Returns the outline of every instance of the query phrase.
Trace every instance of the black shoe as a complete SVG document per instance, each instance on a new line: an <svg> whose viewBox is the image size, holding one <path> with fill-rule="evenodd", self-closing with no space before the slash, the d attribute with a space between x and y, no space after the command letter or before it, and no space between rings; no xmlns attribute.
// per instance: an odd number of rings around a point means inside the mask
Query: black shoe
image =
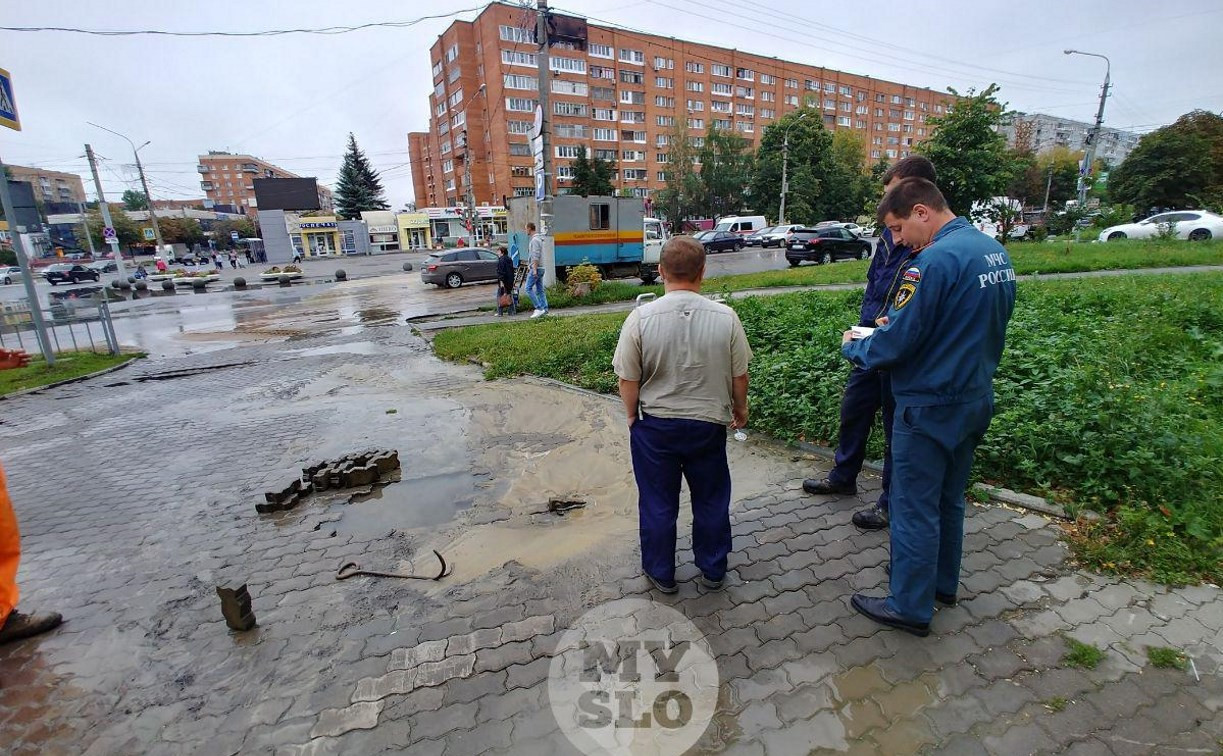
<svg viewBox="0 0 1223 756"><path fill-rule="evenodd" d="M725 577L715 580L710 578L702 573L696 580L699 584L712 591L721 589L725 582Z"/></svg>
<svg viewBox="0 0 1223 756"><path fill-rule="evenodd" d="M59 613L27 614L15 610L10 612L5 622L0 628L0 644L11 642L31 637L51 630L59 626L63 622L62 617Z"/></svg>
<svg viewBox="0 0 1223 756"><path fill-rule="evenodd" d="M886 529L889 525L889 517L887 511L876 506L868 509L857 511L852 517L852 521L854 525L863 530L872 531Z"/></svg>
<svg viewBox="0 0 1223 756"><path fill-rule="evenodd" d="M646 576L655 589L665 594L674 594L678 592L678 584L674 581L664 582L647 573Z"/></svg>
<svg viewBox="0 0 1223 756"><path fill-rule="evenodd" d="M802 488L806 493L816 495L844 494L849 495L853 495L857 493L856 483L842 484L835 484L829 478L817 479L812 478L804 480Z"/></svg>
<svg viewBox="0 0 1223 756"><path fill-rule="evenodd" d="M935 601L950 607L956 606L958 602L958 598L956 594L949 594L941 593L936 591L935 596ZM890 563L885 565L885 572L890 578L891 572Z"/></svg>
<svg viewBox="0 0 1223 756"><path fill-rule="evenodd" d="M856 611L870 619L881 624L908 632L919 637L927 637L930 631L928 623L917 623L906 620L893 612L886 607L886 598L870 597L859 594L854 594L851 599L851 605Z"/></svg>

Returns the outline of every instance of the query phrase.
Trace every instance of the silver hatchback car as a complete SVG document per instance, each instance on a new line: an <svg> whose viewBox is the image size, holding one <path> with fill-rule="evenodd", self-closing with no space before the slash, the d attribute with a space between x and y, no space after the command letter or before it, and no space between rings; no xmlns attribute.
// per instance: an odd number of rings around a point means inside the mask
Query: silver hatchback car
<svg viewBox="0 0 1223 756"><path fill-rule="evenodd" d="M462 248L430 254L421 265L421 278L423 282L445 288L456 288L465 283L496 281L497 254L486 248Z"/></svg>

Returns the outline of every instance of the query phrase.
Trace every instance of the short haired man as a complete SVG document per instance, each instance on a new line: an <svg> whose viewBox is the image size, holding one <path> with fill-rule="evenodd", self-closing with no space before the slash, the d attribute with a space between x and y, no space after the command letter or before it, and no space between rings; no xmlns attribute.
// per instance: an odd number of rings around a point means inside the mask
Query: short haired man
<svg viewBox="0 0 1223 756"><path fill-rule="evenodd" d="M873 620L921 636L928 635L935 602L956 603L963 542L964 495L975 451L989 425L994 409L992 380L1003 351L1006 329L1016 299L1015 273L1004 247L951 212L936 185L922 178L907 178L898 183L884 196L876 217L891 230L895 242L921 250L904 270L884 324L868 337L854 341L850 330L843 334L842 354L858 368L890 370L896 409L893 439L890 590L887 599L854 594L851 602L855 610Z"/></svg>
<svg viewBox="0 0 1223 756"><path fill-rule="evenodd" d="M538 234L535 223L527 223L526 228L529 236L528 255L528 275L526 283L527 293L535 308L530 318L540 317L548 313L548 304L544 287L543 238Z"/></svg>
<svg viewBox="0 0 1223 756"><path fill-rule="evenodd" d="M806 479L803 484L804 491L811 494L857 494L856 480L865 459L867 443L876 413L881 409L885 444L882 489L875 506L854 513L851 521L863 530L879 530L887 527L889 520L889 501L892 459L891 444L894 406L889 375L886 371L853 366L843 395L838 441L833 468L824 479ZM884 228L868 269L868 281L860 312L860 326L877 327L900 285L899 269L916 253L909 245L895 243L890 231ZM904 158L891 166L882 176L885 191L905 178L920 177L932 182L936 181L935 167L927 157L917 155Z"/></svg>
<svg viewBox="0 0 1223 756"><path fill-rule="evenodd" d="M744 428L748 418L748 364L752 354L736 311L699 295L705 268L704 246L688 236L675 236L663 246L659 270L665 286L665 296L632 310L622 328L613 361L628 419L634 473L639 493L639 526L643 570L655 588L664 593L675 593L675 547L681 476L688 481L693 511L693 550L702 585L713 590L722 586L732 543L729 513L731 482L726 453L726 427Z"/></svg>

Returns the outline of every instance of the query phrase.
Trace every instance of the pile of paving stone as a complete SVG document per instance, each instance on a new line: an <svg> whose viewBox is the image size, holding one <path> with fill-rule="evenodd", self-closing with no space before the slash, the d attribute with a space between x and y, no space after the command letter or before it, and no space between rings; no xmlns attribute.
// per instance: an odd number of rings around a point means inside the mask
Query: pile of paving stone
<svg viewBox="0 0 1223 756"><path fill-rule="evenodd" d="M398 450L370 450L313 464L302 469L302 477L295 480L282 490L265 492L265 501L256 504L256 512L263 513L292 509L300 502L313 493L336 489L353 488L375 484L383 477L400 468Z"/></svg>

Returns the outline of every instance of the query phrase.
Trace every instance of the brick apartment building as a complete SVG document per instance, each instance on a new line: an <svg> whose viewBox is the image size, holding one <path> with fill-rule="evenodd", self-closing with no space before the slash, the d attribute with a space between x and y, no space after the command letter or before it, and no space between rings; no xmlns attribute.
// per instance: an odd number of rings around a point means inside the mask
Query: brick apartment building
<svg viewBox="0 0 1223 756"><path fill-rule="evenodd" d="M76 174L16 165L6 165L12 180L31 183L35 199L44 203L60 203L74 205L87 202L82 178Z"/></svg>
<svg viewBox="0 0 1223 756"><path fill-rule="evenodd" d="M238 212L254 216L257 210L253 182L254 178L300 178L297 175L253 156L242 154L234 154L222 151L210 151L205 155L200 155L197 170L201 175L201 186L212 206L232 206ZM321 209L330 212L334 207L332 192L320 184L318 190Z"/></svg>
<svg viewBox="0 0 1223 756"><path fill-rule="evenodd" d="M826 127L860 133L870 159L904 157L931 132L926 119L943 113L952 100L946 93L703 44L588 24L585 19L554 14L556 32L550 49L552 146L558 193L564 193L576 148L584 144L589 155L616 159L616 189L647 197L665 186L669 134L686 119L690 136L700 142L710 126L734 131L758 146L765 127L790 111L806 106L820 109ZM408 147L417 205L424 207L453 206L465 201L463 132L472 147L472 183L477 204L500 204L506 196L534 194L533 159L529 139L538 93L534 11L494 2L472 22L454 22L430 49L433 86L429 131L408 134Z"/></svg>

